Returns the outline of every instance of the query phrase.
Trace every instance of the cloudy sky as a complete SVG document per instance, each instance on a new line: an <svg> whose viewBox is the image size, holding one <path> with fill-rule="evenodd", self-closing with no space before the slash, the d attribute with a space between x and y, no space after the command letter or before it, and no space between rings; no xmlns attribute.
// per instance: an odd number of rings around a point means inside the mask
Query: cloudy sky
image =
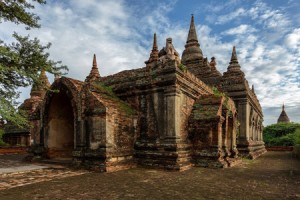
<svg viewBox="0 0 300 200"><path fill-rule="evenodd" d="M198 37L204 56L209 58L215 56L217 60L217 68L223 73L227 69L231 54L232 46L236 45L239 61L250 85L254 84L256 92L264 111L264 125L276 123L278 117L281 111L281 104L285 103L287 112L291 120L295 122L300 122L300 85L299 81L300 59L300 0L294 0L200 0L143 0L74 0L70 1L48 0L46 5L37 5L35 11L41 18L41 29L26 31L23 26L7 23L0 23L0 38L8 43L13 41L11 37L12 32L16 31L24 35L30 34L31 37L37 37L45 44L50 41L52 45L50 51L51 59L60 60L70 68L67 76L83 81L89 73L92 63L92 57L95 52L97 56L98 66L103 77L123 70L144 67L144 61L148 59L152 41L153 33L157 33L159 49L164 47L166 37L172 37L174 45L178 52L182 53L188 32L191 14L194 14ZM29 89L22 89L21 100L29 97ZM50 81L54 78L49 76Z"/></svg>

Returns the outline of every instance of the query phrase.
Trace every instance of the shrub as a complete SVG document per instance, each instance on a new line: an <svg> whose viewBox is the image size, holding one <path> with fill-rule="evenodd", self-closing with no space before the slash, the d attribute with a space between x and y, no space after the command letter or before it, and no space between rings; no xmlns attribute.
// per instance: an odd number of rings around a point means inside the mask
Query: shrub
<svg viewBox="0 0 300 200"><path fill-rule="evenodd" d="M278 123L280 124L275 124L265 127L263 131L265 137L269 136L274 137L278 137L292 133L293 133L297 130L296 129L300 128L300 124L294 123Z"/></svg>
<svg viewBox="0 0 300 200"><path fill-rule="evenodd" d="M292 133L290 134L289 134L279 137L271 138L268 143L269 146L293 146L294 142L294 134Z"/></svg>
<svg viewBox="0 0 300 200"><path fill-rule="evenodd" d="M300 131L300 124L294 123L278 123L280 124L275 124L265 127L263 131L264 137L264 142L269 146L288 146L288 145L292 146L294 142L293 143L294 140L292 136L294 135L295 131L299 129Z"/></svg>
<svg viewBox="0 0 300 200"><path fill-rule="evenodd" d="M3 141L3 137L4 131L3 129L0 129L0 146L3 146L8 145Z"/></svg>
<svg viewBox="0 0 300 200"><path fill-rule="evenodd" d="M179 69L184 72L188 71L187 70L187 67L181 63L181 64L178 65Z"/></svg>
<svg viewBox="0 0 300 200"><path fill-rule="evenodd" d="M300 129L297 129L294 134L294 146L299 149L300 149Z"/></svg>
<svg viewBox="0 0 300 200"><path fill-rule="evenodd" d="M293 153L296 157L300 159L300 129L297 129L294 134L294 149Z"/></svg>

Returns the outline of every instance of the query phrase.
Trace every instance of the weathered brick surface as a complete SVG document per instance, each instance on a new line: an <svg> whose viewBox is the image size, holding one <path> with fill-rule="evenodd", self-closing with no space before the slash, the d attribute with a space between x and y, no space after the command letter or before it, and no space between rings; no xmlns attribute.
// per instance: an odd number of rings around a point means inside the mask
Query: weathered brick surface
<svg viewBox="0 0 300 200"><path fill-rule="evenodd" d="M23 154L27 152L28 148L26 147L0 147L0 155L13 154Z"/></svg>
<svg viewBox="0 0 300 200"><path fill-rule="evenodd" d="M41 169L29 171L17 172L10 173L0 174L0 191L3 190L22 186L37 183L48 181L56 179L62 179L68 177L76 176L88 173L87 171L74 171L64 168L47 168L45 169Z"/></svg>
<svg viewBox="0 0 300 200"><path fill-rule="evenodd" d="M238 117L240 124L239 130L238 145L238 149L240 153L244 156L251 158L255 158L266 152L263 140L262 129L263 131L263 116L262 109L254 91L254 87L250 88L244 74L238 61L236 51L234 46L233 50L231 60L227 70L224 74L221 81L222 90L230 96L234 100L237 107L238 113Z"/></svg>
<svg viewBox="0 0 300 200"><path fill-rule="evenodd" d="M294 150L293 146L269 146L271 147L267 146L266 145L266 150L269 151L293 151Z"/></svg>
<svg viewBox="0 0 300 200"><path fill-rule="evenodd" d="M250 89L237 61L235 49L227 72L222 76L216 67L216 60L213 56L210 62L203 55L197 37L193 18L181 62L179 55L173 46L171 37L166 40L166 46L159 51L154 34L153 48L144 68L127 70L105 77L101 77L97 66L96 57L94 56L92 69L84 82L65 77L57 78L50 88L59 93L47 92L37 112L41 117L33 130L33 135L40 136L35 142L40 144L39 149L44 151L34 151L36 156L57 157L68 157L73 159L74 166L83 166L90 169L101 171L115 171L133 167L137 165L174 170L184 170L193 166L216 167L225 167L232 166L239 162L237 145L241 152L255 158L265 151L261 135L262 125L262 111L254 91ZM238 129L239 131L238 144L236 144Z"/></svg>

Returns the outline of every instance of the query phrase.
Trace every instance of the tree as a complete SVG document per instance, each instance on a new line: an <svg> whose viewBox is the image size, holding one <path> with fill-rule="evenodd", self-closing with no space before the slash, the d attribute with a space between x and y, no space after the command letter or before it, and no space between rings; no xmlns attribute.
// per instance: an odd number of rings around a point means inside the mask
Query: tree
<svg viewBox="0 0 300 200"><path fill-rule="evenodd" d="M264 136L264 142L269 146L292 146L296 144L296 137L299 137L300 132L300 124L296 123L278 123L280 124L276 124L270 125L264 128L263 132Z"/></svg>
<svg viewBox="0 0 300 200"><path fill-rule="evenodd" d="M300 158L300 129L299 129L295 131L294 136L294 149L296 154L298 154L298 158Z"/></svg>
<svg viewBox="0 0 300 200"><path fill-rule="evenodd" d="M50 43L44 46L40 44L40 42L37 38L31 39L27 36L21 36L15 32L11 35L17 41L11 44L6 44L0 38L0 97L1 95L0 104L0 117L13 123L20 126L27 125L25 116L18 112L16 107L18 104L17 99L19 96L18 88L28 86L34 83L38 85L42 85L38 78L41 71L44 70L53 74L61 74L61 70L68 70L66 66L61 65L61 61L54 61L49 59L49 54L47 51L51 45ZM38 24L39 17L35 14L30 12L30 10L35 9L34 5L25 0L2 0L0 3L0 24L4 21L9 21L18 24L22 24L26 25L26 29L35 28L40 28L40 24ZM40 4L45 4L46 0L32 0L30 2L34 2Z"/></svg>

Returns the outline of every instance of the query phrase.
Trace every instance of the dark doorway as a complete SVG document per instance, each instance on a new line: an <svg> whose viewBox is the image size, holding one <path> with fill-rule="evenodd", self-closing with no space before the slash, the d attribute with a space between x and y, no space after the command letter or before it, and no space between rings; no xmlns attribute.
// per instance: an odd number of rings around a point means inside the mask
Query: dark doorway
<svg viewBox="0 0 300 200"><path fill-rule="evenodd" d="M72 107L71 102L69 98L63 90L58 93L53 94L49 107L48 114L47 127L48 131L47 145L49 149L48 156L51 158L59 158L57 157L63 158L72 157L72 152L74 148L74 116Z"/></svg>

